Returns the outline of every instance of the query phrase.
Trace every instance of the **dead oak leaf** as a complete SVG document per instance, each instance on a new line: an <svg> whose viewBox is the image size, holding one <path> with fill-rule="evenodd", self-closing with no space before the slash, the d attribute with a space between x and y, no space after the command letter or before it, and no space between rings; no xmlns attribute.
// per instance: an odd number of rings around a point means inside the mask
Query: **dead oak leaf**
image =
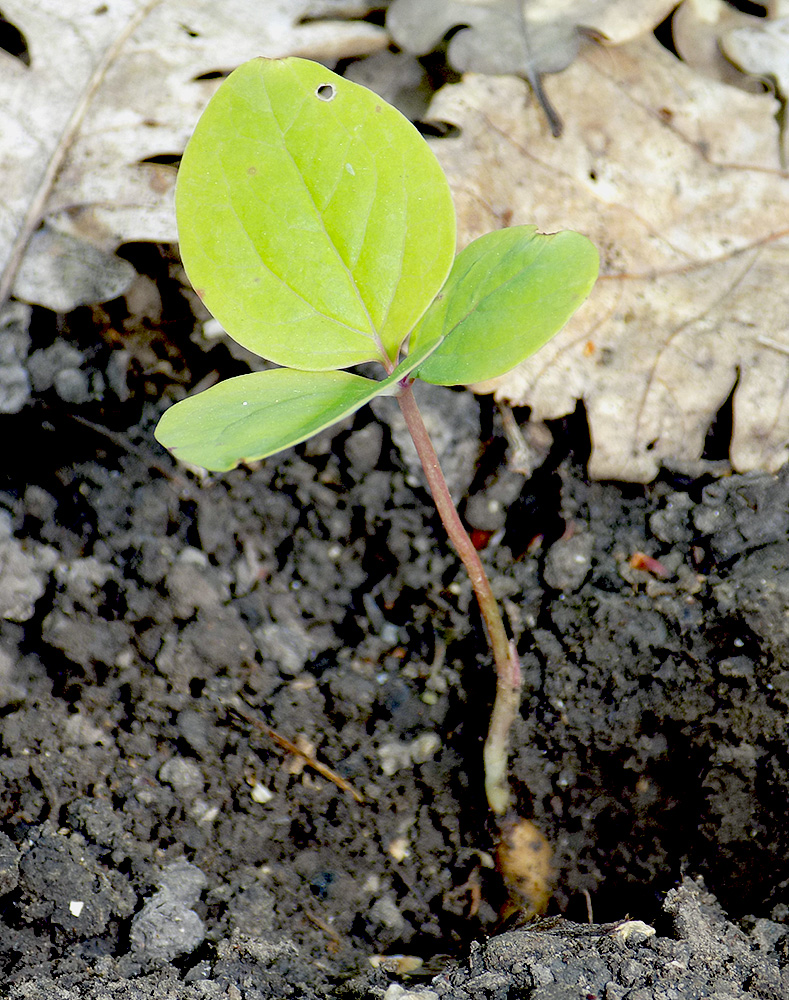
<svg viewBox="0 0 789 1000"><path fill-rule="evenodd" d="M724 0L683 0L671 18L671 32L675 50L683 61L696 70L714 79L753 93L763 92L764 86L735 66L722 50L721 41L732 29L760 27L765 23L764 19L740 11Z"/></svg>
<svg viewBox="0 0 789 1000"><path fill-rule="evenodd" d="M0 305L10 294L61 312L120 294L134 275L113 254L121 243L132 241L175 242L176 234L172 195L177 162L196 121L222 76L245 60L258 56L306 55L331 61L381 50L388 42L383 29L345 16L363 11L366 5L342 0L158 0L120 0L110 3L87 3L82 0L4 0L2 7L8 49L0 48L0 175L4 180L0 205Z"/></svg>
<svg viewBox="0 0 789 1000"><path fill-rule="evenodd" d="M541 87L541 75L560 72L576 58L585 34L598 34L613 44L620 44L655 28L675 6L673 0L394 0L387 13L386 27L397 45L414 54L423 55L432 50L450 30L458 29L449 42L448 57L450 64L460 72L475 72L493 75L512 73L521 75L528 80L541 103L555 135L559 136L564 125Z"/></svg>
<svg viewBox="0 0 789 1000"><path fill-rule="evenodd" d="M785 100L789 92L789 16L773 21L766 21L741 27L734 27L725 34L721 41L722 46L727 56L745 72L757 77L774 80L779 92Z"/></svg>
<svg viewBox="0 0 789 1000"><path fill-rule="evenodd" d="M786 121L786 112L789 101L789 15L776 20L764 21L753 17L756 22L733 28L724 34L721 40L721 47L729 61L750 76L751 81L756 85L760 82L771 85L780 102L781 108L778 118L781 128L782 163L785 167L789 161L789 134Z"/></svg>
<svg viewBox="0 0 789 1000"><path fill-rule="evenodd" d="M587 234L602 252L601 278L588 302L552 342L513 372L479 388L513 404L531 407L533 420L566 416L582 399L587 409L593 446L589 469L591 476L645 482L653 478L662 464L692 464L702 457L707 429L733 390L734 426L730 457L736 470L777 469L789 456L789 324L785 294L789 251L789 174L780 170L774 97L744 93L699 76L650 39L615 49L590 49L554 81L555 93L572 113L563 139L552 140L525 84L518 78L470 77L436 95L430 115L461 127L461 136L433 143L454 189L462 244L497 226L531 222L548 232L571 227Z"/></svg>
<svg viewBox="0 0 789 1000"><path fill-rule="evenodd" d="M621 44L652 30L664 19L675 5L671 0L394 0L387 14L387 28L397 45L420 56L432 50L451 29L460 28L450 41L449 59L458 70L491 73L553 73L565 68L577 55L583 32L599 34L612 44Z"/></svg>

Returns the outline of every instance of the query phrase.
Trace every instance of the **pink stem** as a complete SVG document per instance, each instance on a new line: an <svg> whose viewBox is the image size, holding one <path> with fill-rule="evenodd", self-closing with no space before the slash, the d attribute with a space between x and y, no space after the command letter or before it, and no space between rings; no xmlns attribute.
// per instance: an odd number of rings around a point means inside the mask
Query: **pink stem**
<svg viewBox="0 0 789 1000"><path fill-rule="evenodd" d="M487 631L497 675L496 694L484 751L485 787L489 804L494 813L500 816L507 812L510 802L508 775L509 732L520 707L522 677L515 644L508 639L500 611L478 553L461 521L453 502L433 445L417 405L410 382L403 387L397 398L427 478L439 514L449 536L468 572Z"/></svg>

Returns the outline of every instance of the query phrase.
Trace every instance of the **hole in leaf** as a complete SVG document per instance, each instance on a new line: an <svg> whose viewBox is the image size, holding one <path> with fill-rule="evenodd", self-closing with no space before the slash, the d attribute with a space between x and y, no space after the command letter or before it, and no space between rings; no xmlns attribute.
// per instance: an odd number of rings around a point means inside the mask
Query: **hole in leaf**
<svg viewBox="0 0 789 1000"><path fill-rule="evenodd" d="M413 123L416 127L422 136L440 138L457 138L461 133L461 129L457 126L453 124L436 120L427 122L423 121L417 121Z"/></svg>
<svg viewBox="0 0 789 1000"><path fill-rule="evenodd" d="M706 435L702 457L706 461L725 461L729 459L731 441L733 433L734 415L733 408L735 395L740 379L739 370L734 385L712 420Z"/></svg>
<svg viewBox="0 0 789 1000"><path fill-rule="evenodd" d="M208 71L193 78L194 82L210 81L211 80L223 79L229 76L230 70L215 70L213 71Z"/></svg>
<svg viewBox="0 0 789 1000"><path fill-rule="evenodd" d="M672 31L672 22L674 14L674 9L667 16L653 31L654 36L663 47L674 55L680 58L679 54L675 46Z"/></svg>
<svg viewBox="0 0 789 1000"><path fill-rule="evenodd" d="M362 17L358 17L352 12L344 12L340 10L332 12L329 16L319 14L311 15L307 14L299 18L296 23L299 25L304 25L329 21L342 21L365 22L383 26L385 22L386 11L385 7L376 5L369 13Z"/></svg>
<svg viewBox="0 0 789 1000"><path fill-rule="evenodd" d="M327 102L332 101L336 93L335 88L332 84L323 84L318 86L315 92L317 97L321 100Z"/></svg>
<svg viewBox="0 0 789 1000"><path fill-rule="evenodd" d="M752 16L764 18L767 16L767 4L763 3L751 2L751 0L729 0L730 5L742 13L748 14Z"/></svg>
<svg viewBox="0 0 789 1000"><path fill-rule="evenodd" d="M157 155L149 156L137 162L142 163L146 163L173 166L178 166L182 158L180 154L159 154Z"/></svg>
<svg viewBox="0 0 789 1000"><path fill-rule="evenodd" d="M28 67L32 64L29 50L25 37L17 27L6 19L0 10L0 47Z"/></svg>

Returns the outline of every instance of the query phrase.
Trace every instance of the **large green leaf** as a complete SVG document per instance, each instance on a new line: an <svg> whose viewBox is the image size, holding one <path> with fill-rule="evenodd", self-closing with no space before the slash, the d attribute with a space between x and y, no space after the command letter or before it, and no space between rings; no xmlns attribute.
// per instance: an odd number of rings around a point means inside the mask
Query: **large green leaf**
<svg viewBox="0 0 789 1000"><path fill-rule="evenodd" d="M590 240L569 230L551 235L538 234L534 226L520 226L488 233L471 243L457 257L445 285L412 334L410 344L416 350L443 340L416 370L416 376L428 382L445 385L470 384L504 374L533 353L556 333L590 293L598 272L598 254Z"/></svg>
<svg viewBox="0 0 789 1000"><path fill-rule="evenodd" d="M176 199L181 255L192 285L232 338L254 352L284 366L317 371L345 367L387 356L394 361L404 337L423 313L449 273L455 251L455 216L448 185L436 158L413 126L397 111L367 89L342 78L311 61L289 58L280 60L256 59L241 66L222 84L204 112L187 147L178 174Z"/></svg>

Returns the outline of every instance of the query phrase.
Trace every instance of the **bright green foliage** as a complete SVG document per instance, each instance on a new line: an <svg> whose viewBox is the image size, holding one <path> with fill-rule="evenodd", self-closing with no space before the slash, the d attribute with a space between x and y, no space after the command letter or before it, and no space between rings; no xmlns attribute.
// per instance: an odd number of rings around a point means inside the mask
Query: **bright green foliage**
<svg viewBox="0 0 789 1000"><path fill-rule="evenodd" d="M344 371L314 373L285 368L252 373L225 380L197 395L184 400L165 414L156 431L177 458L218 471L228 471L240 462L255 460L309 438L330 424L353 412L378 394L379 382Z"/></svg>
<svg viewBox="0 0 789 1000"><path fill-rule="evenodd" d="M455 217L448 185L440 166L415 127L373 92L331 73L317 63L293 58L281 60L256 59L240 67L221 85L197 125L179 168L176 199L181 254L189 278L208 308L235 340L250 350L280 365L317 371L342 368L368 361L395 360L404 336L423 313L449 273L455 253Z"/></svg>
<svg viewBox="0 0 789 1000"><path fill-rule="evenodd" d="M553 235L539 235L534 226L519 226L491 232L475 240L458 255L447 282L411 336L411 350L442 340L443 344L415 371L419 378L435 384L454 385L480 382L505 373L536 351L560 329L589 294L597 273L597 251L585 237L567 230Z"/></svg>
<svg viewBox="0 0 789 1000"><path fill-rule="evenodd" d="M344 371L314 372L284 368L252 373L225 380L198 394L183 400L164 413L156 429L156 436L178 459L216 471L226 471L241 463L260 459L310 438L319 431L353 413L376 396L395 391L399 380L407 376L428 351L413 351L388 378L378 381Z"/></svg>
<svg viewBox="0 0 789 1000"><path fill-rule="evenodd" d="M455 216L446 179L429 147L406 119L375 94L309 61L290 57L282 60L256 59L237 69L220 87L198 123L179 168L176 199L181 255L189 278L206 305L235 341L284 368L237 377L177 404L166 412L155 432L159 441L185 460L220 472L296 444L416 375L431 383L450 385L479 381L501 374L534 352L564 324L591 289L597 274L597 253L587 239L569 231L546 237L527 226L498 231L479 238L455 258ZM338 370L373 360L382 363L386 377L378 381Z"/></svg>

